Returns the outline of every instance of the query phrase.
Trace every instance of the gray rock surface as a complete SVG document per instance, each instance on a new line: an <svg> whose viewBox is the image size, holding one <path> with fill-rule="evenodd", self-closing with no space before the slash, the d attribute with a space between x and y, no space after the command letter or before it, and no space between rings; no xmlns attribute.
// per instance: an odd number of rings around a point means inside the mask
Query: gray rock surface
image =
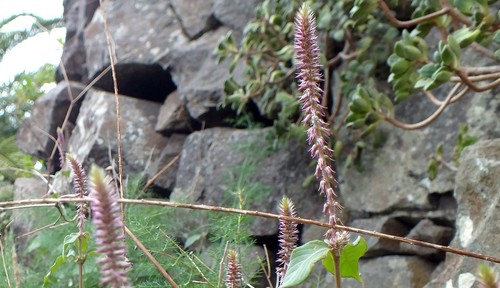
<svg viewBox="0 0 500 288"><path fill-rule="evenodd" d="M500 139L482 141L465 149L461 158L459 170L457 174L455 194L458 204L457 218L456 222L457 232L451 244L453 247L496 257L500 253L498 244L500 240L500 216L498 209L500 198L500 177ZM475 280L475 274L479 264L484 262L475 259L452 254L447 254L445 262L442 267L443 271L430 283L425 288L441 287L471 287ZM468 286L459 285L464 281L468 281L472 284Z"/></svg>
<svg viewBox="0 0 500 288"><path fill-rule="evenodd" d="M147 175L149 179L155 179L153 183L155 187L170 193L175 188L175 181L179 164L179 160L175 160L176 156L180 156L187 135L183 134L172 134L167 141L162 147L158 147L161 151L157 158L153 158L151 164L147 168L146 176Z"/></svg>
<svg viewBox="0 0 500 288"><path fill-rule="evenodd" d="M186 133L194 130L193 124L191 119L181 98L180 99L180 95L177 91L170 94L165 101L160 110L155 128L156 131L165 135L171 134L175 132Z"/></svg>
<svg viewBox="0 0 500 288"><path fill-rule="evenodd" d="M170 0L171 6L179 19L184 33L191 39L201 36L203 33L212 29L219 25L213 16L213 9L214 5L213 0Z"/></svg>
<svg viewBox="0 0 500 288"><path fill-rule="evenodd" d="M35 199L44 197L48 191L46 183L37 178L17 178L14 184L14 201L30 199ZM11 228L15 237L22 235L33 230L33 226L36 220L35 215L36 211L33 209L16 209L12 211L12 219L14 219ZM17 251L24 251L26 248L26 243L28 239L25 237L16 239L16 247Z"/></svg>
<svg viewBox="0 0 500 288"><path fill-rule="evenodd" d="M56 77L58 82L62 81L64 78L63 74L66 73L69 80L78 81L85 83L87 82L88 78L86 66L86 56L84 46L84 30L86 26L90 21L99 5L99 0L68 0L64 6L64 20L66 28L66 38L64 44L63 54L61 60L62 64L59 68Z"/></svg>
<svg viewBox="0 0 500 288"><path fill-rule="evenodd" d="M255 10L257 6L262 0L214 0L214 15L223 25L232 29L237 33L242 34L244 28L248 22L252 19L255 14Z"/></svg>
<svg viewBox="0 0 500 288"><path fill-rule="evenodd" d="M38 99L33 106L30 116L24 119L19 129L17 136L18 147L24 152L41 158L47 160L51 155L54 143L50 136L57 138L57 126L61 128L71 103L85 87L81 84L76 82L70 82L69 85L65 82L60 82L56 87ZM73 106L68 119L68 123L65 128L68 136L71 132L77 117L81 101L76 101Z"/></svg>
<svg viewBox="0 0 500 288"><path fill-rule="evenodd" d="M276 150L272 150L272 144L265 138L271 133L271 129L244 130L217 128L213 128L190 134L185 143L181 156L176 181L176 186L171 196L171 200L192 203L212 205L223 205L227 207L238 207L240 203L233 203L240 191L245 202L243 207L247 209L258 209L262 211L277 212L277 206L284 193L294 201L299 216L310 218L319 218L322 214L322 198L317 191L315 185L303 187L304 180L314 172L311 168L305 169L310 162L308 153L302 142L292 141ZM260 218L254 218L251 233L258 236L271 235L277 234L278 221ZM185 229L189 231L202 226L199 221L204 221L203 216L198 219L191 219L194 223L185 224ZM298 170L294 167L304 167Z"/></svg>
<svg viewBox="0 0 500 288"><path fill-rule="evenodd" d="M417 288L422 287L429 281L434 265L416 256L384 256L360 261L360 273L366 287L394 287ZM342 282L342 287L350 288L361 287L359 283L353 279L347 279Z"/></svg>
<svg viewBox="0 0 500 288"><path fill-rule="evenodd" d="M134 63L151 64L155 63L157 57L178 45L184 45L188 39L184 35L175 14L169 6L168 0L141 0L139 1L108 1L96 11L92 20L85 29L85 46L89 79L92 79L109 65L109 57L104 30L103 14L106 17L109 31L112 36L117 60L121 64Z"/></svg>
<svg viewBox="0 0 500 288"><path fill-rule="evenodd" d="M189 115L200 123L204 123L204 127L211 127L224 124L224 119L228 115L222 110L216 110L223 99L223 83L229 76L226 64L221 65L217 64L215 56L213 52L220 38L226 34L229 30L221 26L219 29L205 33L203 36L180 47L174 47L170 54L160 59L159 62L163 67L170 67L173 81L176 83L181 98L184 102Z"/></svg>
<svg viewBox="0 0 500 288"><path fill-rule="evenodd" d="M69 141L68 152L74 154L79 161L87 167L91 162L105 168L111 165L117 169L117 155L116 107L114 94L96 90L90 90L82 104L74 132ZM160 104L148 101L120 95L122 144L122 153L125 175L136 174L143 174L152 160L158 158L163 148L167 142L167 138L154 131Z"/></svg>

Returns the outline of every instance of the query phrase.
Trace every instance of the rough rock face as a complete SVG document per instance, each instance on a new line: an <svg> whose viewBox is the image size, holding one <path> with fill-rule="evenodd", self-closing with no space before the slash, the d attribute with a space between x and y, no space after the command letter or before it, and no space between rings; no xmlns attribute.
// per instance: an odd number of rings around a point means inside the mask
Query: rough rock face
<svg viewBox="0 0 500 288"><path fill-rule="evenodd" d="M237 193L241 192L247 209L258 209L262 211L277 212L278 203L284 193L295 202L298 216L316 219L322 215L321 208L323 199L316 190L315 185L303 187L304 180L314 172L310 169L294 169L298 167L307 167L310 162L307 150L302 143L293 141L273 151L271 144L266 138L271 133L271 129L242 130L223 128L215 128L193 133L187 138L182 151L174 191L171 196L171 200L191 203L213 205L235 205L235 203L226 203L229 195L234 195L228 198L235 199ZM274 220L256 218L253 223L251 231L254 236L267 236L277 234L278 223ZM199 219L185 226L188 231L200 226L199 222L205 219Z"/></svg>
<svg viewBox="0 0 500 288"><path fill-rule="evenodd" d="M500 200L500 180L498 176L500 172L500 139L483 141L465 149L456 178L456 185L455 194L458 204L457 218L456 222L457 232L450 246L457 248L493 256L499 255L500 251L498 244L500 240L500 216L498 212L498 207ZM448 254L441 273L432 282L425 286L426 288L441 287L472 287L473 283L477 282L474 275L481 261L474 259L452 254ZM464 286L460 284L467 279L471 285Z"/></svg>
<svg viewBox="0 0 500 288"><path fill-rule="evenodd" d="M244 207L261 211L277 212L277 203L284 193L293 199L301 217L323 219L321 209L324 198L318 194L316 181L304 187L304 180L312 174L309 155L302 139L283 145L268 143L268 128L248 131L212 127L227 126L224 120L231 112L217 109L223 96L223 83L227 76L227 63L217 64L213 52L220 37L230 32L238 39L260 0L120 0L108 1L100 8L98 0L66 0L65 5L65 21L67 25L67 37L62 61L69 79L81 82L69 84L74 94L78 94L85 85L96 79L94 86L87 94L80 110L75 109L69 120L77 126L68 125L69 150L87 165L93 162L105 167L116 161L115 95L108 93L114 90L110 71L99 76L110 64L103 19L107 22L117 63L116 70L121 109L125 174L143 174L149 179L156 178L152 186L171 200L238 207L238 203L226 202L240 192L247 193ZM447 245L458 228L452 246L492 255L498 254L498 223L494 211L498 201L499 141L483 142L465 151L458 172L441 168L438 178L431 182L426 173L427 160L439 142L444 142L444 157L449 156L456 141L458 128L461 123L469 123L471 133L481 139L500 138L499 114L500 101L498 89L474 95L468 94L451 106L430 126L414 131L404 131L383 124L379 145L367 144L362 156L363 171L342 169L344 159L338 159L339 193L344 210L343 223L356 227ZM434 272L435 277L426 287L455 287L476 281L473 275L479 261L446 254L446 261L435 269L445 255L433 250L365 236L370 248L359 269L369 287L423 287ZM19 133L19 145L26 152L45 158L54 145L42 130L53 136L68 108L69 102L61 66L57 77L60 85L36 102L31 118L25 121ZM437 108L423 97L417 95L395 107L396 118L407 123L416 123L429 116ZM182 228L177 238L184 241L193 229L205 229L207 212L196 219L192 211L176 209ZM255 218L251 231L258 241L275 240L278 222ZM488 64L488 59L470 49L462 55L463 65L476 66ZM322 238L325 229L305 225L301 232L303 242ZM16 183L16 197L23 197L28 185L39 185L32 179ZM435 93L442 100L449 87L443 87ZM332 279L323 275L321 285L333 285ZM346 287L360 287L346 280Z"/></svg>
<svg viewBox="0 0 500 288"><path fill-rule="evenodd" d="M38 99L33 106L30 117L26 118L23 122L19 130L17 138L18 146L23 152L34 155L46 160L50 157L55 142L47 135L57 138L56 131L58 127L62 127L65 118L72 101L86 88L82 84L75 82L71 82L68 84L65 82L61 82L52 90ZM70 135L78 114L81 101L76 101L73 105L72 109L68 118L68 122L66 126L66 134Z"/></svg>
<svg viewBox="0 0 500 288"><path fill-rule="evenodd" d="M74 154L78 160L85 164L94 163L102 167L112 166L116 168L117 161L116 157L117 153L116 111L115 96L104 91L90 90L82 104L74 132L69 141L68 152ZM151 159L157 159L168 139L154 131L154 126L157 120L157 115L160 107L158 103L138 99L120 95L122 142L124 169L126 174L136 174L143 173L145 168L150 165Z"/></svg>

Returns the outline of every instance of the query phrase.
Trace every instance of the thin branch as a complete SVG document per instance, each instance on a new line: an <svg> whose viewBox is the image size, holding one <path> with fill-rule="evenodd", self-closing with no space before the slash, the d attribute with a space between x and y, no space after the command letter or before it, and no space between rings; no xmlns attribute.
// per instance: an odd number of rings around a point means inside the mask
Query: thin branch
<svg viewBox="0 0 500 288"><path fill-rule="evenodd" d="M495 80L500 79L500 72L498 72L494 73L486 74L474 76L468 76L467 78L472 82L476 82L490 80ZM452 82L462 82L462 80L460 77L454 76L449 80Z"/></svg>
<svg viewBox="0 0 500 288"><path fill-rule="evenodd" d="M439 106L444 104L444 101L439 100L432 92L428 91L423 91L426 96L435 104ZM451 104L457 101L463 97L468 91L468 89L464 89L452 98L449 104Z"/></svg>
<svg viewBox="0 0 500 288"><path fill-rule="evenodd" d="M121 126L120 98L118 92L118 86L115 65L117 57L116 56L114 46L112 48L112 40L107 21L106 12L106 8L103 4L106 0L99 0L100 4L102 8L102 15L107 45L108 52L110 60L110 64L112 73L113 85L115 98L116 108L116 118L117 140L117 146L119 177L119 184L120 198L124 198L123 160L122 157L122 143L121 141L122 137ZM121 206L122 218L122 222L125 223L125 211L123 203ZM126 228L124 225L124 229Z"/></svg>
<svg viewBox="0 0 500 288"><path fill-rule="evenodd" d="M221 258L221 260L219 264L219 270L218 281L217 288L220 288L220 286L223 281L222 281L224 269L223 268L224 264L224 260L225 260L228 248L229 242L226 242L223 254Z"/></svg>
<svg viewBox="0 0 500 288"><path fill-rule="evenodd" d="M475 67L471 67L465 66L459 68L464 71L467 75L476 75L481 74L496 73L500 72L500 65L496 65L492 66L487 66Z"/></svg>
<svg viewBox="0 0 500 288"><path fill-rule="evenodd" d="M397 127L406 130L413 130L422 128L430 124L439 117L439 116L450 103L453 97L457 91L461 84L462 83L457 83L452 90L448 95L445 100L439 108L430 116L424 120L420 122L413 124L409 124L401 122L398 120L389 116L385 115L385 120ZM466 87L459 93L464 93L469 89Z"/></svg>
<svg viewBox="0 0 500 288"><path fill-rule="evenodd" d="M144 186L141 192L144 192L149 186L153 184L153 183L157 178L174 164L175 164L180 157L180 155L177 155L164 166L161 170L154 175L154 176L147 180L147 182Z"/></svg>
<svg viewBox="0 0 500 288"><path fill-rule="evenodd" d="M453 18L458 21L468 26L471 26L472 24L471 20L466 16L462 14L458 11L454 9L452 5L446 0L440 0L440 3L443 8L449 8L450 10L448 14Z"/></svg>
<svg viewBox="0 0 500 288"><path fill-rule="evenodd" d="M380 7L387 18L392 24L399 28L405 28L413 26L433 19L443 15L451 12L452 8L448 7L444 7L440 10L421 17L406 21L401 21L396 18L392 13L390 9L387 5L383 0L378 0L379 7Z"/></svg>
<svg viewBox="0 0 500 288"><path fill-rule="evenodd" d="M210 284L209 280L201 270L191 257L182 247L166 233L164 231L160 230L161 233L182 253L180 254L184 254L186 258L188 258L191 263L195 268L203 279L204 279L206 284ZM206 264L194 255L192 256L202 263L205 267L213 272L209 267L205 265ZM210 285L213 286L215 285Z"/></svg>
<svg viewBox="0 0 500 288"><path fill-rule="evenodd" d="M262 270L265 275L267 281L269 285L269 288L274 288L271 277L271 270L269 253L266 245L264 244L263 246L266 258L266 265L265 266L262 260L260 262Z"/></svg>
<svg viewBox="0 0 500 288"><path fill-rule="evenodd" d="M3 264L3 266L6 277L7 284L9 288L11 287L11 285L9 275L7 268L4 254L4 250L2 241L3 235L0 234L0 252Z"/></svg>
<svg viewBox="0 0 500 288"><path fill-rule="evenodd" d="M149 251L135 235L124 225L124 229L126 234L132 239L137 246L144 254L148 259L157 269L162 275L170 284L171 286L175 288L179 288L179 287L176 283L171 277L163 268L161 265L154 257Z"/></svg>
<svg viewBox="0 0 500 288"><path fill-rule="evenodd" d="M199 204L191 204L163 201L139 199L120 199L119 202L126 204L130 204L149 205L207 211L236 214L279 220L294 221L298 223L342 230L365 235L391 240L434 249L455 254L487 261L500 264L500 258L489 256L482 254L431 243L398 236L340 225L331 225L325 222L318 221L297 217L291 217L265 212L222 207ZM52 198L40 199L30 199L4 202L0 202L0 212L4 207L8 207L31 204L34 207L39 204L56 203L68 203L89 202L90 198L86 197L84 198L72 198L56 199Z"/></svg>
<svg viewBox="0 0 500 288"><path fill-rule="evenodd" d="M455 69L455 72L458 76L468 87L476 92L483 92L492 89L497 86L500 85L500 77L494 81L484 86L480 87L481 86L476 86L461 69Z"/></svg>

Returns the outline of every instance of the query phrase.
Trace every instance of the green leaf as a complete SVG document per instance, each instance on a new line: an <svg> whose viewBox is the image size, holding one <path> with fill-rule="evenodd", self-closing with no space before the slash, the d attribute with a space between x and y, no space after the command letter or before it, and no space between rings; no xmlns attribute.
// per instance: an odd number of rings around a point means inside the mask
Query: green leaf
<svg viewBox="0 0 500 288"><path fill-rule="evenodd" d="M62 255L57 257L55 262L54 263L51 267L49 271L45 276L43 282L43 286L41 287L49 287L50 285L55 283L55 281L57 281L54 277L54 275L57 271L66 261L66 257L65 257Z"/></svg>
<svg viewBox="0 0 500 288"><path fill-rule="evenodd" d="M341 277L346 278L353 278L361 283L363 282L359 274L359 259L365 254L367 250L367 246L366 242L363 237L358 236L358 238L353 242L348 244L342 249L340 257L339 266L340 264ZM328 255L321 261L326 270L335 276L335 269L333 260L333 256L329 251Z"/></svg>
<svg viewBox="0 0 500 288"><path fill-rule="evenodd" d="M474 1L470 0L455 0L454 2L453 0L453 5L461 12L467 15L471 15L471 12L474 5Z"/></svg>
<svg viewBox="0 0 500 288"><path fill-rule="evenodd" d="M434 158L431 158L428 163L427 170L428 175L430 180L434 180L437 176L438 172L439 164Z"/></svg>
<svg viewBox="0 0 500 288"><path fill-rule="evenodd" d="M476 38L480 33L481 31L478 29L472 30L469 28L463 28L461 29L456 31L452 34L455 39L457 40L458 44L461 48L463 48L469 45L474 42Z"/></svg>
<svg viewBox="0 0 500 288"><path fill-rule="evenodd" d="M297 248L292 252L291 259L289 266L282 284L281 288L292 287L298 285L302 283L307 279L311 272L315 264L319 261L323 259L327 256L329 252L329 248L327 244L323 241L319 240L315 240L307 243Z"/></svg>

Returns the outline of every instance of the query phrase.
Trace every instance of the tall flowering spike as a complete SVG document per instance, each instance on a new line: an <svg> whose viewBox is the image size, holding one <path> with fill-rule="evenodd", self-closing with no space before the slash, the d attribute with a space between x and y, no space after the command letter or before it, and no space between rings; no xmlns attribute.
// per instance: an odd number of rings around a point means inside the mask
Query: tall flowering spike
<svg viewBox="0 0 500 288"><path fill-rule="evenodd" d="M298 240L298 233L299 233L296 222L285 220L280 220L279 225L279 244L280 248L278 252L278 257L277 261L280 266L276 270L278 287L280 287L282 283L286 273L290 260L292 251L296 247ZM280 216L296 217L295 207L292 201L288 197L284 196L281 201L280 206Z"/></svg>
<svg viewBox="0 0 500 288"><path fill-rule="evenodd" d="M320 183L319 187L320 193L326 196L326 202L324 208L324 212L328 217L329 223L333 225L337 224L336 212L342 208L336 200L336 195L334 189L336 182L333 169L331 167L333 151L328 146L328 139L330 135L330 131L327 124L323 119L325 112L325 107L321 105L322 90L319 86L319 83L322 78L320 72L321 68L318 43L317 39L315 19L309 7L304 3L296 15L295 24L295 46L296 54L295 61L298 71L299 89L302 94L299 100L302 106L304 117L303 123L309 127L307 132L309 145L311 146L311 156L317 160L317 164L315 174ZM349 236L345 233L330 229L325 236L330 247L335 248L341 247Z"/></svg>
<svg viewBox="0 0 500 288"><path fill-rule="evenodd" d="M243 287L242 283L241 264L239 264L236 258L236 254L234 251L230 250L228 254L228 263L226 271L226 280L225 280L227 288L239 288Z"/></svg>
<svg viewBox="0 0 500 288"><path fill-rule="evenodd" d="M115 288L130 287L129 281L127 277L127 269L129 265L125 256L126 250L123 233L123 225L119 206L118 204L119 196L112 183L110 178L105 176L105 171L93 165L90 175L90 186L91 207L93 214L93 222L96 227L95 237L98 250L96 251L105 255L97 261L101 266L101 270L102 278L100 284Z"/></svg>
<svg viewBox="0 0 500 288"><path fill-rule="evenodd" d="M85 170L79 162L71 155L67 155L66 158L69 164L69 166L73 174L73 184L75 193L79 197L83 197L88 194L88 188L87 183L88 179ZM85 219L85 203L77 203L77 225L80 233L83 233L83 227Z"/></svg>

